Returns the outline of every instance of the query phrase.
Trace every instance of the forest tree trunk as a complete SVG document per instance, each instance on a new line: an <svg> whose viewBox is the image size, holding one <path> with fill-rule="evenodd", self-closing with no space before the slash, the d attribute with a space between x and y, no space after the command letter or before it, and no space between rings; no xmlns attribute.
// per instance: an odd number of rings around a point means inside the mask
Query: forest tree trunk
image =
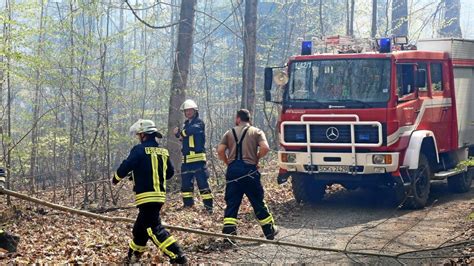
<svg viewBox="0 0 474 266"><path fill-rule="evenodd" d="M243 39L244 44L243 59L243 78L242 91L241 108L245 108L249 110L252 115L254 116L256 87L256 37L257 15L257 10L258 0L245 0L244 30Z"/></svg>
<svg viewBox="0 0 474 266"><path fill-rule="evenodd" d="M36 170L37 168L37 160L38 138L38 127L37 127L40 109L40 92L42 84L41 79L41 71L39 66L36 66L35 77L35 87L33 107L32 127L31 136L30 164L29 181L29 188L31 192L35 192L35 181L37 174ZM37 46L36 55L39 58L42 54L43 33L44 3L42 0L40 3L40 10L39 33Z"/></svg>
<svg viewBox="0 0 474 266"><path fill-rule="evenodd" d="M181 163L180 154L181 143L176 138L173 133L174 128L181 125L183 119L183 115L179 108L182 103L185 99L185 94L190 66L193 44L194 24L196 0L181 0L180 19L178 30L178 36L177 45L173 69L172 78L168 117L168 139L167 146L170 152L170 156L174 165L178 170Z"/></svg>
<svg viewBox="0 0 474 266"><path fill-rule="evenodd" d="M374 38L377 34L377 0L372 0L372 12L371 29L371 37Z"/></svg>

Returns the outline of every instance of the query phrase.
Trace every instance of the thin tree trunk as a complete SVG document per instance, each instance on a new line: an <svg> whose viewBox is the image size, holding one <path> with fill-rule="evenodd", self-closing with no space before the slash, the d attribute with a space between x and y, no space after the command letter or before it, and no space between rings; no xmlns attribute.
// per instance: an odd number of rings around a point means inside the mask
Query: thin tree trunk
<svg viewBox="0 0 474 266"><path fill-rule="evenodd" d="M319 16L320 32L322 37L326 36L325 35L323 19L323 0L320 0L319 3Z"/></svg>
<svg viewBox="0 0 474 266"><path fill-rule="evenodd" d="M177 168L180 164L180 144L176 139L173 133L173 128L181 125L183 114L179 111L179 107L185 99L185 95L193 46L194 23L196 0L187 0L181 2L180 19L178 31L178 36L177 45L172 77L170 103L169 102L168 123L168 147L172 161Z"/></svg>
<svg viewBox="0 0 474 266"><path fill-rule="evenodd" d="M350 20L351 22L350 15L350 3L349 1L351 0L346 0L346 35L349 36L350 34Z"/></svg>
<svg viewBox="0 0 474 266"><path fill-rule="evenodd" d="M349 36L354 36L354 27L355 9L355 0L351 0L350 15L349 33Z"/></svg>
<svg viewBox="0 0 474 266"><path fill-rule="evenodd" d="M385 7L385 30L383 36L387 36L389 32L390 27L391 27L389 19L389 9L390 5L389 4L391 0L386 0Z"/></svg>
<svg viewBox="0 0 474 266"><path fill-rule="evenodd" d="M12 136L11 123L11 106L12 100L11 79L10 70L11 64L11 60L10 55L12 51L11 30L11 25L9 22L5 27L5 41L7 54L6 61L6 70L7 100L7 140L8 138L6 149L7 150L6 157L6 188L8 189L12 188L11 183L11 140ZM6 7L8 14L8 21L12 21L12 7L14 4L14 0L6 0ZM10 206L11 204L11 200L9 196L7 198L7 205Z"/></svg>
<svg viewBox="0 0 474 266"><path fill-rule="evenodd" d="M57 132L58 131L54 130L53 137L53 159L52 174L51 172L53 179L53 197L52 201L56 203L56 196L57 176L58 173L57 168ZM59 122L58 111L55 111L55 121L54 123L56 130L59 126ZM56 96L56 101L59 102L59 98L60 97Z"/></svg>
<svg viewBox="0 0 474 266"><path fill-rule="evenodd" d="M35 75L35 87L33 107L32 127L31 136L30 164L30 170L29 174L30 178L29 183L29 188L31 192L36 192L35 185L36 187L35 181L37 174L37 164L38 134L38 130L37 126L40 109L40 101L41 79L42 79L41 75L40 66L36 66ZM44 6L44 2L45 1L41 0L40 5L40 10L39 33L36 54L37 58L42 55L43 31Z"/></svg>
<svg viewBox="0 0 474 266"><path fill-rule="evenodd" d="M75 143L75 116L76 118L75 109L75 92L74 75L75 73L74 68L70 67L70 91L69 106L70 112L69 135L68 149L67 160L67 168L66 185L69 197L73 194L73 166L74 168L73 159L73 155L75 151L74 145ZM69 35L70 55L69 62L71 66L75 66L75 55L74 48L75 50L74 31L74 17L73 12L74 8L73 4L73 0L70 0L69 4L70 20L69 25L70 23Z"/></svg>
<svg viewBox="0 0 474 266"><path fill-rule="evenodd" d="M144 62L142 76L143 97L142 99L141 118L145 118L145 114L146 104L148 96L147 97L148 89L148 49L146 25L143 25L142 32L142 48L144 55ZM143 10L142 15L142 17L146 17L146 10Z"/></svg>
<svg viewBox="0 0 474 266"><path fill-rule="evenodd" d="M377 0L372 0L372 14L371 31L371 37L374 38L376 36L377 32Z"/></svg>
<svg viewBox="0 0 474 266"><path fill-rule="evenodd" d="M120 7L121 5L120 11L119 32L120 37L119 41L120 53L120 76L119 80L120 90L121 91L125 89L126 81L126 75L127 71L125 71L126 67L125 66L125 51L124 46L125 46L123 30L124 32L124 2L122 1Z"/></svg>
<svg viewBox="0 0 474 266"><path fill-rule="evenodd" d="M104 42L103 50L102 71L101 77L102 87L104 92L105 102L105 116L106 138L106 176L109 177L111 176L111 160L110 156L111 152L110 145L110 123L109 119L110 114L109 107L109 94L105 79L105 71L107 60L107 42ZM107 8L106 31L106 35L105 40L109 40L109 35L110 13L110 9L111 1L109 0L109 5ZM97 198L97 191L95 197ZM103 190L105 194L105 189L103 189ZM97 190L97 185L95 187Z"/></svg>
<svg viewBox="0 0 474 266"><path fill-rule="evenodd" d="M256 87L256 33L258 0L245 0L244 30L243 39L244 44L243 59L243 78L241 108L245 108L249 110L253 117L254 116Z"/></svg>

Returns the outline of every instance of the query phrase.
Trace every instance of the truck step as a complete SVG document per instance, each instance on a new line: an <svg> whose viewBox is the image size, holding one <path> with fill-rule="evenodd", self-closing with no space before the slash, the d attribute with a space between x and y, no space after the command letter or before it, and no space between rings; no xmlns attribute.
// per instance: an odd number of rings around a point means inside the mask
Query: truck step
<svg viewBox="0 0 474 266"><path fill-rule="evenodd" d="M456 168L445 171L442 171L434 174L434 179L443 179L456 175L460 174L467 171L467 167L465 168L460 168L462 169Z"/></svg>

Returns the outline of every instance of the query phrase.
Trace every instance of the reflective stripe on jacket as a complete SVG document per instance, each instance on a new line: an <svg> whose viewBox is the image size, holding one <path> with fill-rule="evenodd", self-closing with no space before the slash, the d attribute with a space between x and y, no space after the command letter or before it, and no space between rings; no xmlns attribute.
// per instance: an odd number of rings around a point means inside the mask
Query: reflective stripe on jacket
<svg viewBox="0 0 474 266"><path fill-rule="evenodd" d="M206 161L205 144L205 125L203 121L199 117L196 112L196 115L191 121L187 120L184 124L183 130L180 132L180 136L183 138L182 145L183 163L190 163L202 161Z"/></svg>
<svg viewBox="0 0 474 266"><path fill-rule="evenodd" d="M169 154L167 149L159 147L158 143L153 138L133 147L127 159L123 161L117 170L114 176L115 179L120 180L125 177L131 172L132 177L134 184L134 190L136 194L135 203L137 206L145 203L156 202L164 203L166 196L166 180L171 178L174 174L174 169L169 158Z"/></svg>

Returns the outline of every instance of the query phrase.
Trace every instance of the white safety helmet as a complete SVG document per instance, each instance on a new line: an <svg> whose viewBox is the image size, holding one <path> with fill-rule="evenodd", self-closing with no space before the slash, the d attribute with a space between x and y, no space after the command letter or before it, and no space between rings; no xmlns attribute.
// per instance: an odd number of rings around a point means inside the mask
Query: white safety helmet
<svg viewBox="0 0 474 266"><path fill-rule="evenodd" d="M198 111L198 107L196 103L193 100L189 99L185 101L184 101L180 108L181 111L183 111L187 109L193 109L197 111Z"/></svg>
<svg viewBox="0 0 474 266"><path fill-rule="evenodd" d="M133 124L130 128L130 133L135 135L140 133L151 134L156 133L156 134L158 138L162 138L162 134L158 132L158 131L155 124L152 120L140 119L138 121Z"/></svg>

